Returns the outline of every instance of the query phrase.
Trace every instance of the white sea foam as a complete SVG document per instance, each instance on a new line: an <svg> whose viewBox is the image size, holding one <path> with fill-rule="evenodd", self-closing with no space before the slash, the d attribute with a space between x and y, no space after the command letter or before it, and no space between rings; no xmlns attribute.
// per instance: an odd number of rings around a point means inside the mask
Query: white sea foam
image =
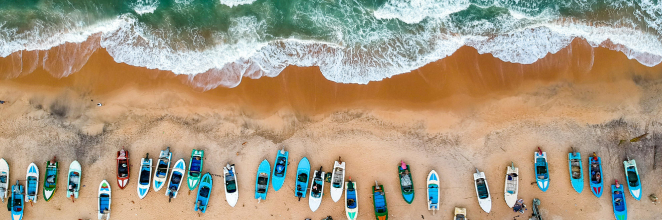
<svg viewBox="0 0 662 220"><path fill-rule="evenodd" d="M255 0L219 0L221 4L231 7L231 8L235 6L248 4L252 4Z"/></svg>
<svg viewBox="0 0 662 220"><path fill-rule="evenodd" d="M134 11L138 14L141 15L145 14L152 13L158 8L159 4L159 0L138 0L134 3L133 7Z"/></svg>
<svg viewBox="0 0 662 220"><path fill-rule="evenodd" d="M469 0L450 0L452 1L444 0L388 0L386 3L374 12L374 16L379 19L398 19L410 24L418 23L427 17L445 17L453 13L464 10L470 6Z"/></svg>

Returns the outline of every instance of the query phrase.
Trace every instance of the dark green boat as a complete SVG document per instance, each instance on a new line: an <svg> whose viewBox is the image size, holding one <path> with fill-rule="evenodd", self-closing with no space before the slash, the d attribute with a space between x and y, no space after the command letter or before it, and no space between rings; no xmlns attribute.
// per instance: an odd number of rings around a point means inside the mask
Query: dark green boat
<svg viewBox="0 0 662 220"><path fill-rule="evenodd" d="M375 181L375 186L372 187L375 215L377 220L388 220L388 212L387 205L383 188L383 185L378 185L377 181Z"/></svg>
<svg viewBox="0 0 662 220"><path fill-rule="evenodd" d="M413 179L412 179L410 170L409 165L408 165L402 161L400 166L398 166L398 174L399 180L401 187L402 195L404 199L408 204L412 204L414 197L415 193L414 195Z"/></svg>

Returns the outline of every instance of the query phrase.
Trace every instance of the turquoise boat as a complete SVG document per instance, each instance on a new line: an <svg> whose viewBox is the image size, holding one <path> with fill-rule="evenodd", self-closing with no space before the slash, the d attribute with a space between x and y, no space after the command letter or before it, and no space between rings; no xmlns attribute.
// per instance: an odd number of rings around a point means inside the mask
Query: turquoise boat
<svg viewBox="0 0 662 220"><path fill-rule="evenodd" d="M547 157L546 152L542 152L540 148L538 148L538 150L534 155L535 163L535 167L536 181L539 188L544 192L548 189L549 185L550 178L549 174Z"/></svg>
<svg viewBox="0 0 662 220"><path fill-rule="evenodd" d="M593 157L589 157L589 166L590 182L589 180L591 190L596 197L600 198L603 192L603 182L602 171L601 158L597 157L595 153L593 153Z"/></svg>
<svg viewBox="0 0 662 220"><path fill-rule="evenodd" d="M618 220L626 220L627 218L627 209L623 186L620 183L619 185L617 179L614 185L611 186L612 196L613 212L614 210L615 218Z"/></svg>
<svg viewBox="0 0 662 220"><path fill-rule="evenodd" d="M640 178L635 160L627 160L629 161L624 161L625 174L627 182L627 183L630 193L636 200L640 200L642 195L641 181Z"/></svg>
<svg viewBox="0 0 662 220"><path fill-rule="evenodd" d="M574 152L568 154L569 171L571 183L574 189L579 193L583 192L584 181L583 168L582 164L581 155L579 152L576 152L572 151Z"/></svg>
<svg viewBox="0 0 662 220"><path fill-rule="evenodd" d="M203 150L199 150L193 149L192 152L189 165L190 164L187 177L187 183L189 190L193 190L198 186L200 179L203 166L204 151Z"/></svg>
<svg viewBox="0 0 662 220"><path fill-rule="evenodd" d="M258 168L256 179L255 195L255 199L258 199L258 203L261 200L266 200L268 189L269 183L270 169L271 171L269 162L265 159L260 164Z"/></svg>
<svg viewBox="0 0 662 220"><path fill-rule="evenodd" d="M18 180L17 180L15 185L12 186L12 193L10 198L9 199L8 206L11 210L12 220L22 220L23 215L24 211L24 202L23 204L24 196L24 186L20 184Z"/></svg>
<svg viewBox="0 0 662 220"><path fill-rule="evenodd" d="M272 181L272 185L275 191L277 191L281 189L286 178L287 164L289 152L288 152L283 149L283 150L278 151L278 156L277 154L275 165L273 169L273 175L271 181Z"/></svg>
<svg viewBox="0 0 662 220"><path fill-rule="evenodd" d="M311 169L309 161L306 157L303 157L300 161L297 167L297 178L296 183L295 196L299 198L299 200L306 197L306 194L308 186L310 170Z"/></svg>
<svg viewBox="0 0 662 220"><path fill-rule="evenodd" d="M196 201L195 206L195 211L200 211L201 213L205 213L208 206L209 201L213 184L212 180L212 176L208 173L207 173L202 176L201 182L200 180Z"/></svg>

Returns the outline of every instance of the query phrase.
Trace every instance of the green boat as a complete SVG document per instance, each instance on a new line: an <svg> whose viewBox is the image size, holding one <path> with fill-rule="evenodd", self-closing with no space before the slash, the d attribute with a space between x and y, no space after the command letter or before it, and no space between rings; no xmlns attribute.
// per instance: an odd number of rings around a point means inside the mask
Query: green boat
<svg viewBox="0 0 662 220"><path fill-rule="evenodd" d="M198 185L200 181L202 169L203 169L203 164L204 152L203 150L199 150L193 149L190 161L190 166L189 167L187 180L189 189L194 190Z"/></svg>
<svg viewBox="0 0 662 220"><path fill-rule="evenodd" d="M388 212L387 205L383 188L383 185L379 185L376 180L375 182L375 186L372 187L374 207L376 219L379 220L388 220Z"/></svg>
<svg viewBox="0 0 662 220"><path fill-rule="evenodd" d="M49 201L53 196L56 189L57 184L58 172L58 168L59 164L56 160L56 157L54 157L53 160L47 161L46 164L47 166L44 179L43 194L45 201Z"/></svg>
<svg viewBox="0 0 662 220"><path fill-rule="evenodd" d="M413 180L411 176L411 172L409 166L405 162L401 161L401 165L399 166L398 167L398 175L402 193L403 199L410 205L413 201L414 197L414 193Z"/></svg>

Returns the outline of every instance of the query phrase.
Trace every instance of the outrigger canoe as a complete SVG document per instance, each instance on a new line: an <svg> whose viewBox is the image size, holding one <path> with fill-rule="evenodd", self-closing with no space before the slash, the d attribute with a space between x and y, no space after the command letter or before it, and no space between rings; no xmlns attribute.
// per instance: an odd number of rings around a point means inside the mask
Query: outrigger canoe
<svg viewBox="0 0 662 220"><path fill-rule="evenodd" d="M160 190L163 186L167 178L168 173L171 161L172 154L168 146L167 149L161 151L159 157L156 170L154 173L153 182L153 188L155 192Z"/></svg>
<svg viewBox="0 0 662 220"><path fill-rule="evenodd" d="M231 164L227 164L225 168L223 169L224 175L224 186L226 198L226 200L232 208L233 207L235 206L238 200L238 187L235 166L234 164L230 165Z"/></svg>
<svg viewBox="0 0 662 220"><path fill-rule="evenodd" d="M548 163L547 156L546 152L543 152L539 147L538 150L535 154L534 152L536 181L539 188L544 192L548 189L549 185L550 175L549 177Z"/></svg>
<svg viewBox="0 0 662 220"><path fill-rule="evenodd" d="M172 172L170 176L170 180L168 182L168 186L165 195L169 197L169 202L170 202L172 198L176 198L177 195L180 188L181 188L181 184L183 180L185 171L186 171L186 167L184 159L180 159L174 164Z"/></svg>
<svg viewBox="0 0 662 220"><path fill-rule="evenodd" d="M628 187L631 194L636 200L640 200L642 195L642 193L641 182L636 163L634 159L626 161L623 162L624 165L626 178Z"/></svg>
<svg viewBox="0 0 662 220"><path fill-rule="evenodd" d="M53 160L47 161L46 164L46 170L44 178L45 179L43 189L43 194L45 201L49 201L53 196L57 186L58 172L59 163L54 156Z"/></svg>
<svg viewBox="0 0 662 220"><path fill-rule="evenodd" d="M336 202L340 200L342 196L344 185L345 166L345 162L340 161L340 157L339 160L334 162L334 168L332 174L332 178L330 190L330 193L333 201Z"/></svg>
<svg viewBox="0 0 662 220"><path fill-rule="evenodd" d="M398 167L398 176L400 181L402 195L404 200L409 204L413 203L414 195L414 191L413 182L409 166L405 162L401 161L401 163Z"/></svg>
<svg viewBox="0 0 662 220"><path fill-rule="evenodd" d="M583 169L581 155L579 152L572 151L574 152L568 154L569 171L571 183L574 189L579 193L583 192L584 180Z"/></svg>
<svg viewBox="0 0 662 220"><path fill-rule="evenodd" d="M474 178L475 185L477 197L480 207L488 214L491 210L491 196L489 191L489 187L485 177L485 174L477 169L476 168L476 173L473 174Z"/></svg>
<svg viewBox="0 0 662 220"><path fill-rule="evenodd" d="M33 163L31 163L28 168L27 170L26 179L26 202L36 203L37 201L37 197L39 178L39 171L37 166Z"/></svg>
<svg viewBox="0 0 662 220"><path fill-rule="evenodd" d="M124 189L127 185L129 180L130 175L129 156L129 152L123 148L121 150L117 152L117 179L118 185L120 189Z"/></svg>
<svg viewBox="0 0 662 220"><path fill-rule="evenodd" d="M299 198L299 200L306 197L307 190L308 186L310 170L310 165L309 160L305 157L303 157L300 161L297 167L297 176L296 183L295 196Z"/></svg>
<svg viewBox="0 0 662 220"><path fill-rule="evenodd" d="M372 187L373 199L375 214L377 220L387 220L388 218L388 212L387 203L385 198L385 194L384 190L383 185L379 185L376 180L375 182L375 186Z"/></svg>
<svg viewBox="0 0 662 220"><path fill-rule="evenodd" d="M107 181L103 180L100 184L98 194L98 219L106 219L106 220L110 219L111 203L111 188Z"/></svg>
<svg viewBox="0 0 662 220"><path fill-rule="evenodd" d="M598 198L602 196L603 190L603 182L602 171L601 158L597 157L595 153L593 153L593 157L589 157L589 169L590 179L589 184L590 182L590 188L594 195L598 197Z"/></svg>
<svg viewBox="0 0 662 220"><path fill-rule="evenodd" d="M203 150L199 150L193 149L192 152L191 156L189 169L187 178L187 182L189 190L194 190L198 185L200 180L201 174L203 167L204 152Z"/></svg>
<svg viewBox="0 0 662 220"><path fill-rule="evenodd" d="M258 199L258 203L262 200L266 200L267 196L269 183L270 171L271 170L269 162L265 159L260 164L258 168L256 179L255 195L255 199Z"/></svg>
<svg viewBox="0 0 662 220"><path fill-rule="evenodd" d="M350 176L348 182L345 182L345 207L346 215L349 220L356 220L358 216L358 197L356 183L352 181Z"/></svg>
<svg viewBox="0 0 662 220"><path fill-rule="evenodd" d="M145 154L147 155L145 157L141 159L141 166L139 176L139 180L137 188L138 195L140 199L144 198L148 192L151 184L152 159L150 157L149 159L149 154Z"/></svg>
<svg viewBox="0 0 662 220"><path fill-rule="evenodd" d="M283 184L286 177L287 165L288 158L289 152L288 152L283 149L279 151L278 152L273 170L273 175L271 181L272 181L272 185L275 191L276 191L280 190Z"/></svg>
<svg viewBox="0 0 662 220"><path fill-rule="evenodd" d="M80 187L81 178L82 178L81 166L78 161L74 161L70 164L69 168L68 177L67 185L68 183L67 194L67 198L71 198L72 200L73 201L78 198Z"/></svg>
<svg viewBox="0 0 662 220"><path fill-rule="evenodd" d="M432 211L434 216L436 211L438 211L440 207L439 205L440 197L440 193L439 189L440 183L439 177L436 171L435 170L431 170L427 178L427 204L428 210Z"/></svg>
<svg viewBox="0 0 662 220"><path fill-rule="evenodd" d="M504 198L508 206L511 208L514 206L518 198L517 199L518 193L518 185L519 181L518 172L518 168L514 167L514 163L511 162L511 166L508 166L507 169L505 180L504 194Z"/></svg>
<svg viewBox="0 0 662 220"><path fill-rule="evenodd" d="M0 162L0 197L3 203L7 197L11 189L9 187L9 166L5 159L1 157Z"/></svg>
<svg viewBox="0 0 662 220"><path fill-rule="evenodd" d="M322 171L322 167L320 167L320 169L315 171L314 173L310 191L309 204L310 209L314 212L320 207L323 195L323 190L325 181L324 180L325 172Z"/></svg>
<svg viewBox="0 0 662 220"><path fill-rule="evenodd" d="M626 220L627 218L627 209L623 186L616 180L615 185L611 185L612 196L613 212L614 210L615 218L618 220Z"/></svg>
<svg viewBox="0 0 662 220"><path fill-rule="evenodd" d="M195 206L195 211L200 211L201 213L205 213L208 206L209 201L213 184L212 180L212 176L208 173L207 173L202 176L201 182L200 180L196 201Z"/></svg>
<svg viewBox="0 0 662 220"><path fill-rule="evenodd" d="M12 186L12 193L10 198L9 199L9 205L11 209L12 220L22 220L23 215L24 211L24 205L23 201L24 193L24 186L19 184L19 181L17 180L15 185Z"/></svg>

